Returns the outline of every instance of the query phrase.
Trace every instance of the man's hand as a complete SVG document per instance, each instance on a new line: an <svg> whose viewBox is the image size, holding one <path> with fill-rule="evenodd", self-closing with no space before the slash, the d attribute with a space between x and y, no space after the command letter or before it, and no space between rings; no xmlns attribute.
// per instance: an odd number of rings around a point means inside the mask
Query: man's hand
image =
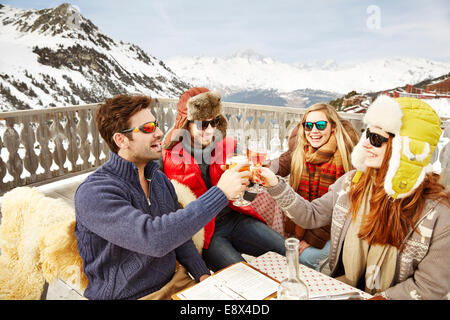
<svg viewBox="0 0 450 320"><path fill-rule="evenodd" d="M217 185L225 194L229 200L235 198L241 193L245 191L249 183L249 178L251 175L251 171L246 171L238 172L242 167L249 166L248 162L247 164L239 164L230 169L226 170L222 175L220 179L217 184ZM221 166L223 170L226 166Z"/></svg>
<svg viewBox="0 0 450 320"><path fill-rule="evenodd" d="M209 274L205 274L201 276L200 276L199 280L200 282L206 279L210 276Z"/></svg>

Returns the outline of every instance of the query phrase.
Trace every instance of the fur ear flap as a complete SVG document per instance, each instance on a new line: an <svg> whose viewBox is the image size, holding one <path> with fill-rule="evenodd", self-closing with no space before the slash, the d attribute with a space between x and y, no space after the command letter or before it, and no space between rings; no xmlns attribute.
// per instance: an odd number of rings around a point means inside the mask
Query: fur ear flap
<svg viewBox="0 0 450 320"><path fill-rule="evenodd" d="M365 132L363 132L358 143L354 148L351 155L351 160L352 164L357 170L358 171L364 172L366 168L365 163L364 164L366 157L367 153L365 149L363 148L362 143L364 141L365 137Z"/></svg>

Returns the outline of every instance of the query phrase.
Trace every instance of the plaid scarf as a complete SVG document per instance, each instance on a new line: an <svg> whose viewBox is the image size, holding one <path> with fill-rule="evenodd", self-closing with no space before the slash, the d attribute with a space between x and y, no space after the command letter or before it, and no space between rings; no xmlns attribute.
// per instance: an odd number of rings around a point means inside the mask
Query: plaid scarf
<svg viewBox="0 0 450 320"><path fill-rule="evenodd" d="M327 142L319 148L317 150L307 143L305 146L305 165L301 177L299 187L297 191L302 197L310 201L320 197L328 192L329 186L335 182L339 177L345 173L340 153L337 147L336 135L332 134Z"/></svg>
<svg viewBox="0 0 450 320"><path fill-rule="evenodd" d="M311 201L327 193L330 185L334 183L337 179L345 173L340 153L337 147L337 141L334 133L332 133L327 143L326 143L317 149L312 147L309 143L305 144L305 165L303 169L297 193L301 195L305 199ZM294 233L298 239L302 239L304 234L305 230L287 218L285 221L285 229L288 234ZM305 242L303 245L308 246Z"/></svg>

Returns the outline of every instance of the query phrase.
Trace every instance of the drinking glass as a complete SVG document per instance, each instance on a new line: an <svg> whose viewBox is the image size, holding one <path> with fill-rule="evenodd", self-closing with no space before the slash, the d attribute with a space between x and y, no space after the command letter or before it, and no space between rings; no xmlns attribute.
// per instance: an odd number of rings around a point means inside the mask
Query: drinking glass
<svg viewBox="0 0 450 320"><path fill-rule="evenodd" d="M249 160L253 165L253 170L258 170L261 168L267 157L268 152L267 151L266 140L258 140L252 139L248 141L247 150L247 156ZM258 182L254 181L254 185L248 189L248 192L255 193L260 193L266 191Z"/></svg>
<svg viewBox="0 0 450 320"><path fill-rule="evenodd" d="M227 160L228 163L229 161L228 169L230 169L236 165L239 164L244 163L248 163L248 158L244 155L236 155ZM236 206L247 206L251 204L251 202L244 199L243 197L243 193L241 193L235 200L234 198L233 205ZM250 165L245 165L247 166L243 166L240 170L240 172L246 171L250 171Z"/></svg>

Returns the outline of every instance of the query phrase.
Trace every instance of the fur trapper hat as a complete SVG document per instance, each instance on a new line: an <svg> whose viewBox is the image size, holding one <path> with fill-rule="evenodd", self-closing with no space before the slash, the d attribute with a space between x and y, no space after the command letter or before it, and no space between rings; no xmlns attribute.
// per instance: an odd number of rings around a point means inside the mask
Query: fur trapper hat
<svg viewBox="0 0 450 320"><path fill-rule="evenodd" d="M188 125L189 121L204 120L211 119L220 116L220 121L217 130L221 131L222 137L226 137L227 121L222 112L221 94L216 91L209 91L209 89L201 87L194 87L185 92L180 96L176 118L174 126L169 130L164 139L163 148L168 149L172 148L180 139L182 135L181 129L188 129Z"/></svg>
<svg viewBox="0 0 450 320"><path fill-rule="evenodd" d="M375 126L395 135L392 141L392 154L388 164L389 165L384 184L384 188L387 194L394 199L408 197L423 182L426 173L433 171L430 160L442 133L440 118L432 107L420 99L403 97L395 99L385 95L378 97L368 109L363 119L367 127ZM355 147L351 156L353 165L357 170L352 182L358 182L365 169L366 152L361 143L367 138L364 131L359 142Z"/></svg>

